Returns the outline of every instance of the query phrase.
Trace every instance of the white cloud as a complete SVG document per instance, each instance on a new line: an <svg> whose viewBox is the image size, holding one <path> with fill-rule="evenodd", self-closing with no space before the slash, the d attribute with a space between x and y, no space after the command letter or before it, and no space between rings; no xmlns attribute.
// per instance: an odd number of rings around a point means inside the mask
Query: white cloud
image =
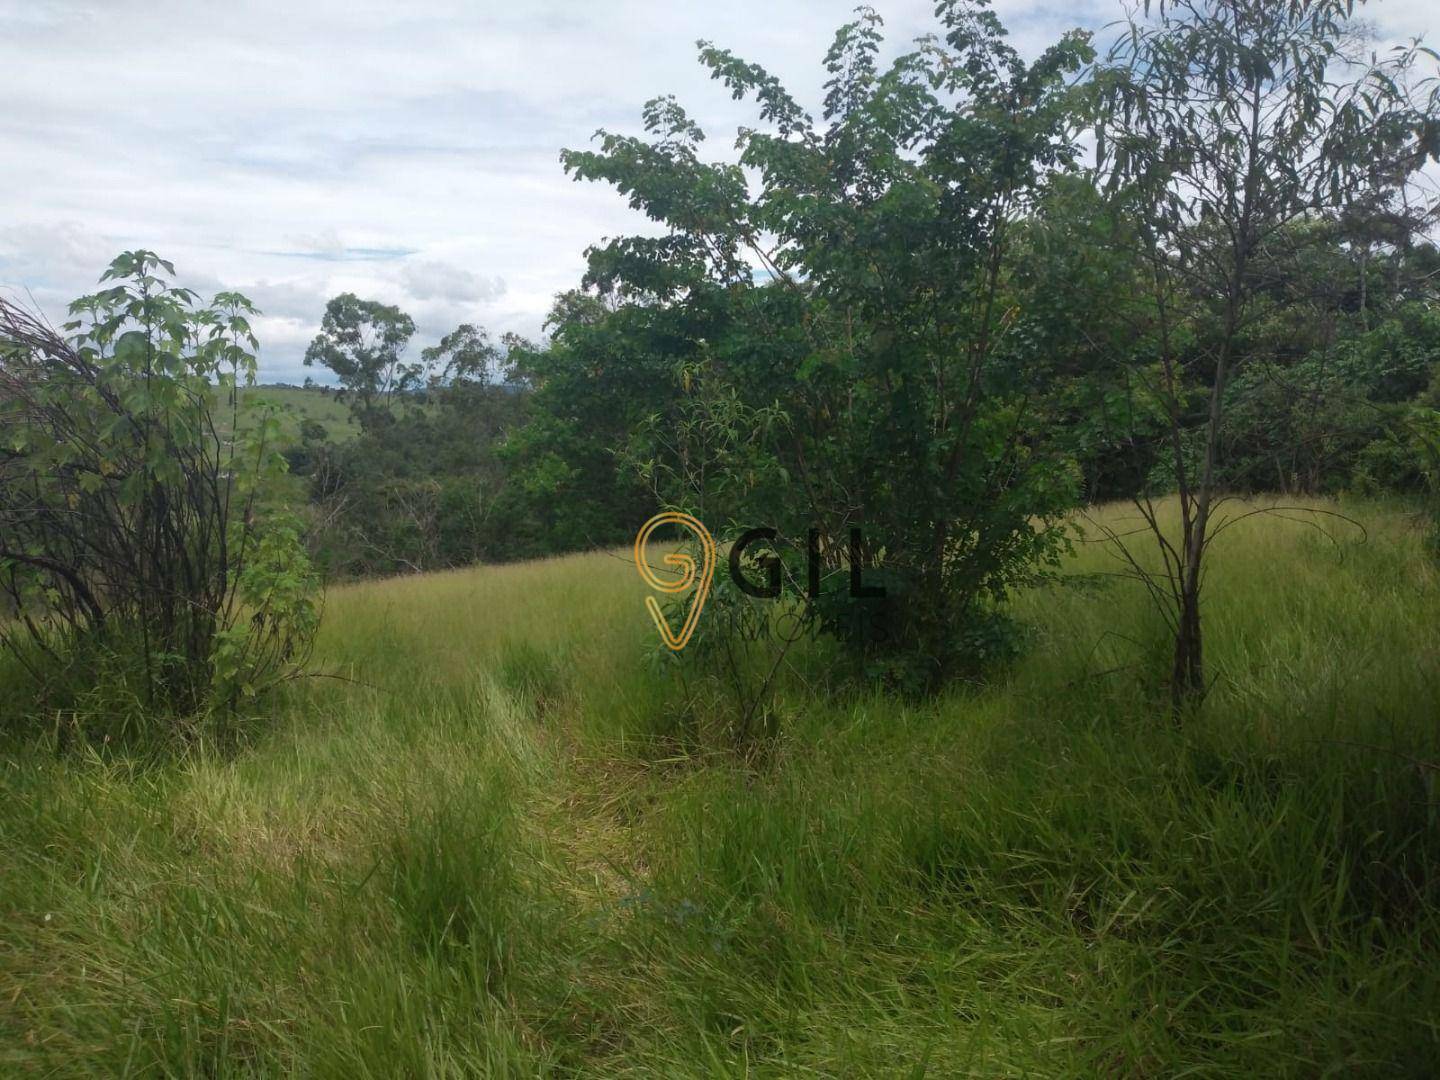
<svg viewBox="0 0 1440 1080"><path fill-rule="evenodd" d="M458 304L475 301L488 302L503 296L507 285L501 276L485 277L445 262L421 259L406 261L401 270L401 281L409 294L418 300L443 300Z"/></svg>

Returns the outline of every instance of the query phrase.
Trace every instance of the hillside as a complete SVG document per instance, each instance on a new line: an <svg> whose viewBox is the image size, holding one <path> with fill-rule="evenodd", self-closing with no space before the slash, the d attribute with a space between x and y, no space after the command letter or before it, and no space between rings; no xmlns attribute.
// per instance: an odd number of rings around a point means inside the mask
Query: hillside
<svg viewBox="0 0 1440 1080"><path fill-rule="evenodd" d="M337 443L347 441L359 432L348 401L340 399L334 390L260 384L252 387L242 387L239 392L240 406L263 404L278 406L283 412L283 426L289 438L298 439L302 423L310 419L323 425L328 440ZM216 411L216 422L222 435L228 434L232 420L228 403ZM243 412L240 419L242 425L247 421Z"/></svg>
<svg viewBox="0 0 1440 1080"><path fill-rule="evenodd" d="M268 385L264 384L242 390L242 401L250 403L260 402L277 405L295 412L302 418L319 422L327 428L332 439L342 440L356 433L358 428L353 419L348 401L341 400L334 389L306 388Z"/></svg>
<svg viewBox="0 0 1440 1080"><path fill-rule="evenodd" d="M1157 674L1168 661L1165 633L1136 584L1105 576L1118 565L1102 544L1080 544L1058 583L1032 589L1018 605L1033 632L1023 659L998 681L914 705L875 694L829 699L807 692L827 658L806 653L780 692L777 739L746 760L682 714L678 690L655 665L642 588L624 552L377 581L330 590L316 669L344 678L300 682L228 744L141 756L27 745L6 759L1 797L0 1071L24 1075L288 1073L379 1077L520 1072L601 1075L1173 1075L1191 1068L1224 1075L1433 1074L1440 1064L1434 701L1440 676L1440 580L1405 515L1375 507L1354 510L1366 533L1335 519L1252 516L1222 533L1207 588L1213 689L1202 716L1182 733L1166 725ZM1131 512L1117 505L1101 515L1119 531Z"/></svg>

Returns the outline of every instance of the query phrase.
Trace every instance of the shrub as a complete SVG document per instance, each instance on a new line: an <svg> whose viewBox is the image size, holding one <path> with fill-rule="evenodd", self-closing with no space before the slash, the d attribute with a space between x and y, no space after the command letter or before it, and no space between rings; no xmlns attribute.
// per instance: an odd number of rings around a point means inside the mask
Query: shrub
<svg viewBox="0 0 1440 1080"><path fill-rule="evenodd" d="M128 671L127 686L150 712L190 715L211 704L232 707L292 671L303 656L318 621L317 588L293 520L266 502L274 481L285 470L275 406L259 406L242 420L235 388L240 380L254 384L256 343L248 319L256 309L238 293L221 293L204 306L193 291L167 283L174 267L146 250L117 257L100 281L116 283L71 304L67 338L30 312L0 299L0 587L11 617L0 625L0 642L35 680L39 706L54 707L67 687L93 681L100 669Z"/></svg>

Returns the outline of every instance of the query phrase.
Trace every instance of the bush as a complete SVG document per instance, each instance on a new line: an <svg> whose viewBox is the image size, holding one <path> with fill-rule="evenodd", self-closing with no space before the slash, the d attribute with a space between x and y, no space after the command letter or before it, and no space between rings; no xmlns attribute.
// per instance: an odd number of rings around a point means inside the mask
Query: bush
<svg viewBox="0 0 1440 1080"><path fill-rule="evenodd" d="M233 707L291 672L303 656L318 622L317 584L293 520L267 504L266 495L285 468L276 409L262 404L242 420L236 390L239 380L254 384L256 343L247 319L256 311L242 295L224 292L202 307L193 291L168 284L174 268L149 251L134 251L117 257L101 280L117 284L72 303L68 339L25 310L0 299L0 587L11 617L0 625L0 643L36 683L30 709L75 706L73 687L93 684L103 670L125 670L127 691L148 714L190 715L210 705Z"/></svg>

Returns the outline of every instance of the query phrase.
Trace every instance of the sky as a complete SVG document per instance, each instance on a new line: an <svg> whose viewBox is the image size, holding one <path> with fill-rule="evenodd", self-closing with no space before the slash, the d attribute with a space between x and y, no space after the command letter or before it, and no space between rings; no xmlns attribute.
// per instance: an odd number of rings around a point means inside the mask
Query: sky
<svg viewBox="0 0 1440 1080"><path fill-rule="evenodd" d="M0 0L0 284L59 322L69 299L90 291L115 253L144 246L175 263L179 282L203 293L238 289L260 306L261 380L295 382L329 374L301 364L329 297L344 291L398 305L416 318L415 351L464 322L538 338L554 294L579 284L587 245L645 228L645 220L606 185L572 182L558 164L561 148L585 148L598 128L638 135L643 102L673 92L707 132L712 155L731 156L735 129L754 118L698 65L694 43L703 37L767 67L808 106L819 102L824 75L820 62L836 27L853 17L853 0L469 0L394 2L273 0ZM1120 0L994 0L1017 48L1032 56L1074 25L1102 30L1124 13ZM1381 39L1440 38L1431 0L1380 0L1366 9ZM875 0L893 54L933 29L933 0Z"/></svg>

